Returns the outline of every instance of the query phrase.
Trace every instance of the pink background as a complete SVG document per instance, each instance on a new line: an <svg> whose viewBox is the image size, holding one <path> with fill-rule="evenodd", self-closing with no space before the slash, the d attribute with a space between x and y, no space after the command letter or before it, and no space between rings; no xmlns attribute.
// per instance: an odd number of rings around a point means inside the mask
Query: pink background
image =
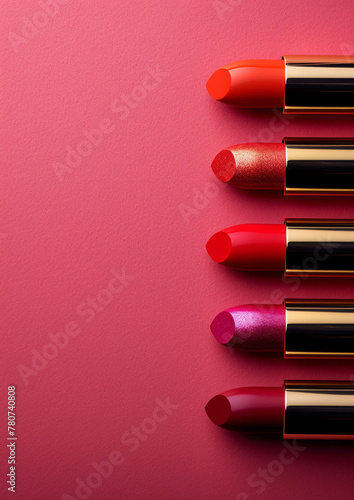
<svg viewBox="0 0 354 500"><path fill-rule="evenodd" d="M279 58L284 54L354 54L353 26L354 6L353 1L207 1L60 1L47 19L39 1L6 1L2 4L0 97L1 121L1 192L0 245L3 265L1 338L3 343L1 385L1 471L6 470L6 386L17 385L17 499L40 500L77 498L108 499L314 499L354 498L353 442L311 442L288 464L278 466L284 445L281 440L240 436L213 426L202 409L209 398L221 391L244 385L281 385L284 378L348 379L354 376L354 361L286 361L274 356L256 356L237 354L215 343L207 325L220 310L240 303L279 301L284 297L353 297L353 280L307 279L299 285L284 281L279 274L250 274L235 272L212 263L203 246L214 231L237 223L256 222L281 223L285 217L354 217L353 199L285 199L281 194L241 192L216 183L209 165L220 148L252 140L278 142L285 136L353 136L354 118L306 116L282 120L271 110L239 110L214 102L207 94L204 83L215 69L234 60L250 58ZM76 166L61 171L61 183L54 169L64 168L67 147L78 148L87 156L76 157ZM115 450L122 463L106 470L107 477L97 476L92 463L106 462ZM105 131L94 135L95 147L84 142L86 132L100 127ZM26 18L42 26L33 29L27 24L26 38L20 38ZM142 427L142 437L128 442L133 427ZM168 398L172 406L168 414L156 408ZM1 474L1 498L11 497ZM52 359L38 358L33 370L33 356L44 351ZM74 492L80 480L93 488ZM130 108L122 108L122 93L130 98ZM62 348L48 346L55 335ZM258 480L264 468L268 479ZM150 77L157 68L161 76ZM122 278L114 280L113 270Z"/></svg>

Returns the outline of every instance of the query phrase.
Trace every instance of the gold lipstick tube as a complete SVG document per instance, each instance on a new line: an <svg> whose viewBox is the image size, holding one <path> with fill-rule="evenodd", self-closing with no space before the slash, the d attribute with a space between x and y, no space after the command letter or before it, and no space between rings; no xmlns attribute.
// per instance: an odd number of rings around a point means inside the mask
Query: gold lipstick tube
<svg viewBox="0 0 354 500"><path fill-rule="evenodd" d="M300 56L288 55L283 57L285 64L285 84L284 113L354 113L354 56Z"/></svg>
<svg viewBox="0 0 354 500"><path fill-rule="evenodd" d="M286 164L284 195L354 195L354 138L285 138Z"/></svg>
<svg viewBox="0 0 354 500"><path fill-rule="evenodd" d="M354 358L354 300L336 300L284 299L286 323L284 346L284 358Z"/></svg>
<svg viewBox="0 0 354 500"><path fill-rule="evenodd" d="M354 440L354 384L349 381L285 381L285 409L283 435L284 439L325 439Z"/></svg>
<svg viewBox="0 0 354 500"><path fill-rule="evenodd" d="M306 219L285 219L286 231L286 256L285 275L308 276L354 276L354 220L350 219L338 220L332 220L320 219L316 220Z"/></svg>

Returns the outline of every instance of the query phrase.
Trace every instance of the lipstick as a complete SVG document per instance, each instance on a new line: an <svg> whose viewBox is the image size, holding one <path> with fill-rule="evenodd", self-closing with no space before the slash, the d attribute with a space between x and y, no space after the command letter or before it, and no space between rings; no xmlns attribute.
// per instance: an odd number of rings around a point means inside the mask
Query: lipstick
<svg viewBox="0 0 354 500"><path fill-rule="evenodd" d="M243 60L225 66L217 70L210 78L207 83L207 89L211 97L222 102L245 108L282 108L284 113L354 113L354 56L314 56L304 55L296 56L285 56L280 60Z"/></svg>
<svg viewBox="0 0 354 500"><path fill-rule="evenodd" d="M285 381L283 387L247 387L230 390L213 397L207 404L205 408L207 414L212 422L222 427L247 433L281 434L284 439L299 439L354 440L354 384L349 381Z"/></svg>
<svg viewBox="0 0 354 500"><path fill-rule="evenodd" d="M210 328L216 340L224 345L248 352L281 352L284 358L329 358L333 359L354 358L354 300L314 299L285 299L283 304L268 305L260 304L250 304L237 306L220 312L211 323Z"/></svg>
<svg viewBox="0 0 354 500"><path fill-rule="evenodd" d="M281 190L286 195L354 195L354 139L350 138L285 138L281 144L259 143L239 144L225 149L218 153L212 163L212 169L217 178L223 182L242 189L259 190Z"/></svg>
<svg viewBox="0 0 354 500"><path fill-rule="evenodd" d="M354 276L354 220L298 219L286 219L284 224L244 224L230 227L216 233L210 238L206 245L207 252L214 261L242 270L253 271L283 271L286 276Z"/></svg>

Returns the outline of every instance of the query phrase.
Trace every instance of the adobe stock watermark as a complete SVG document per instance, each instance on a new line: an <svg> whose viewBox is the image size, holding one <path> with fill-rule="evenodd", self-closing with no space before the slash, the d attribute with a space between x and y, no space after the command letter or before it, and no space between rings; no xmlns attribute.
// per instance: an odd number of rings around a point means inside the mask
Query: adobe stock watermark
<svg viewBox="0 0 354 500"><path fill-rule="evenodd" d="M180 214L188 226L192 218L199 214L206 208L207 208L211 201L217 197L221 191L226 185L220 182L213 179L207 182L200 188L196 187L192 189L191 197L188 203L180 203L178 207Z"/></svg>
<svg viewBox="0 0 354 500"><path fill-rule="evenodd" d="M283 114L280 110L276 108L272 108L272 115L267 126L261 128L258 132L256 136L250 135L247 136L247 142L258 142L269 143L274 141L279 133L284 131L290 124L292 120L296 119L299 116L295 114Z"/></svg>
<svg viewBox="0 0 354 500"><path fill-rule="evenodd" d="M243 0L214 0L213 2L213 6L218 16L221 21L225 20L225 14L229 14L231 13L241 4Z"/></svg>
<svg viewBox="0 0 354 500"><path fill-rule="evenodd" d="M76 318L65 323L61 331L54 333L51 332L47 334L48 341L41 347L37 349L32 349L30 353L31 357L27 365L23 364L17 365L17 370L25 386L29 385L31 377L36 377L46 369L50 361L54 359L70 344L71 340L75 338L84 331L85 324L89 324L111 304L118 295L122 293L135 277L127 274L124 268L120 272L113 268L110 272L110 276L105 287L98 290L95 294L88 296L77 305L76 310Z"/></svg>
<svg viewBox="0 0 354 500"><path fill-rule="evenodd" d="M318 242L312 254L302 260L300 266L295 268L299 268L305 271L315 271L319 268L320 264L324 262L334 253L335 249L340 247L342 244L331 241L330 237L328 237L327 241ZM273 306L281 304L284 299L284 291L279 288L274 288L270 293L268 298L262 301L253 304L260 312L264 311L272 314ZM308 280L310 277L309 275L293 276L288 276L282 275L282 283L288 286L290 291L294 292L298 290L304 281ZM237 345L242 344L252 335L252 329L241 329L238 333L227 346L230 352L234 354L237 350Z"/></svg>
<svg viewBox="0 0 354 500"><path fill-rule="evenodd" d="M69 0L38 0L37 4L39 8L29 17L23 17L21 20L21 24L18 32L11 31L8 36L9 41L15 53L18 53L21 47L26 45L44 29L50 23L51 19L57 16L61 9L61 5L67 4Z"/></svg>
<svg viewBox="0 0 354 500"><path fill-rule="evenodd" d="M201 188L195 187L193 188L188 203L181 203L178 205L178 209L183 219L188 226L192 219L209 206L211 201L217 198L220 193L227 185L215 179L207 181ZM274 141L276 137L276 135L285 130L290 123L298 116L296 115L283 115L277 108L273 108L272 111L273 116L271 117L267 126L260 129L256 136L248 136L245 142L259 142L268 143ZM226 163L225 167L226 171L228 166Z"/></svg>
<svg viewBox="0 0 354 500"><path fill-rule="evenodd" d="M266 467L260 468L249 476L247 480L247 484L251 491L252 492L240 492L235 498L235 500L247 500L254 497L254 492L258 495L263 494L276 479L283 474L286 467L294 463L295 459L299 457L301 452L305 451L307 447L298 445L295 439L291 442L284 440L282 443L283 448L279 453L277 459L270 461Z"/></svg>
<svg viewBox="0 0 354 500"><path fill-rule="evenodd" d="M76 477L72 494L64 493L61 496L61 500L87 500L102 484L106 480L110 478L115 471L119 468L128 460L129 454L135 453L156 431L158 427L170 417L180 406L171 402L168 396L163 402L160 398L155 400L155 407L149 417L145 418L138 426L133 426L120 436L118 447L112 450L104 460L100 462L93 461L91 464L91 470L82 477Z"/></svg>
<svg viewBox="0 0 354 500"><path fill-rule="evenodd" d="M83 159L91 155L95 149L99 147L103 141L105 135L109 135L115 130L115 126L109 118L103 118L99 123L97 127L89 130L83 130L82 134L83 138L74 146L70 145L66 146L66 152L64 162L53 162L53 169L59 182L62 182L67 174L70 174L82 163Z"/></svg>
<svg viewBox="0 0 354 500"><path fill-rule="evenodd" d="M82 130L82 137L74 144L66 145L63 161L59 162L57 161L52 164L53 170L59 182L63 182L66 177L74 172L82 163L84 159L92 155L93 152L102 145L105 137L113 133L116 128L115 120L123 121L129 117L132 111L138 107L140 103L145 100L149 92L155 89L169 73L161 70L158 64L154 67L148 66L145 69L146 73L141 80L140 84L133 87L131 91L127 93L122 93L120 97L113 100L110 106L110 111L111 115L103 118L98 122L95 128Z"/></svg>

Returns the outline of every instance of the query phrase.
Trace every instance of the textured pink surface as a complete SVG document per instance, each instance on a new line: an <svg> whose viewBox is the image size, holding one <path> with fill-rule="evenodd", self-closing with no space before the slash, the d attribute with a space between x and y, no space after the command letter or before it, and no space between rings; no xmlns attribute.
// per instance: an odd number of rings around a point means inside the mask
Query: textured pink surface
<svg viewBox="0 0 354 500"><path fill-rule="evenodd" d="M280 273L241 273L213 263L203 247L209 236L221 228L243 223L282 223L285 217L354 217L353 198L290 199L280 193L244 192L219 183L209 167L217 152L227 145L248 142L280 142L284 136L354 136L353 116L283 116L272 110L237 110L212 100L204 86L213 69L240 58L280 58L283 53L354 54L353 27L354 4L350 1L200 2L66 0L50 18L41 17L39 1L7 1L2 4L0 101L1 117L1 199L0 240L2 258L1 385L1 471L7 470L5 447L6 418L4 405L7 385L16 384L18 397L17 500L88 498L103 500L218 498L237 500L251 498L345 500L353 498L353 443L310 443L299 451L275 440L234 435L211 424L203 408L212 396L233 387L256 385L280 386L284 379L309 378L348 379L354 376L354 362L283 360L275 356L238 354L215 343L208 328L217 312L238 303L281 302L283 297L353 297L353 280L283 279ZM27 27L21 40L24 19L34 18L39 28ZM11 498L2 475L0 498ZM34 370L20 376L21 365ZM174 406L162 409L167 397ZM259 478L259 471L266 469L266 478Z"/></svg>

